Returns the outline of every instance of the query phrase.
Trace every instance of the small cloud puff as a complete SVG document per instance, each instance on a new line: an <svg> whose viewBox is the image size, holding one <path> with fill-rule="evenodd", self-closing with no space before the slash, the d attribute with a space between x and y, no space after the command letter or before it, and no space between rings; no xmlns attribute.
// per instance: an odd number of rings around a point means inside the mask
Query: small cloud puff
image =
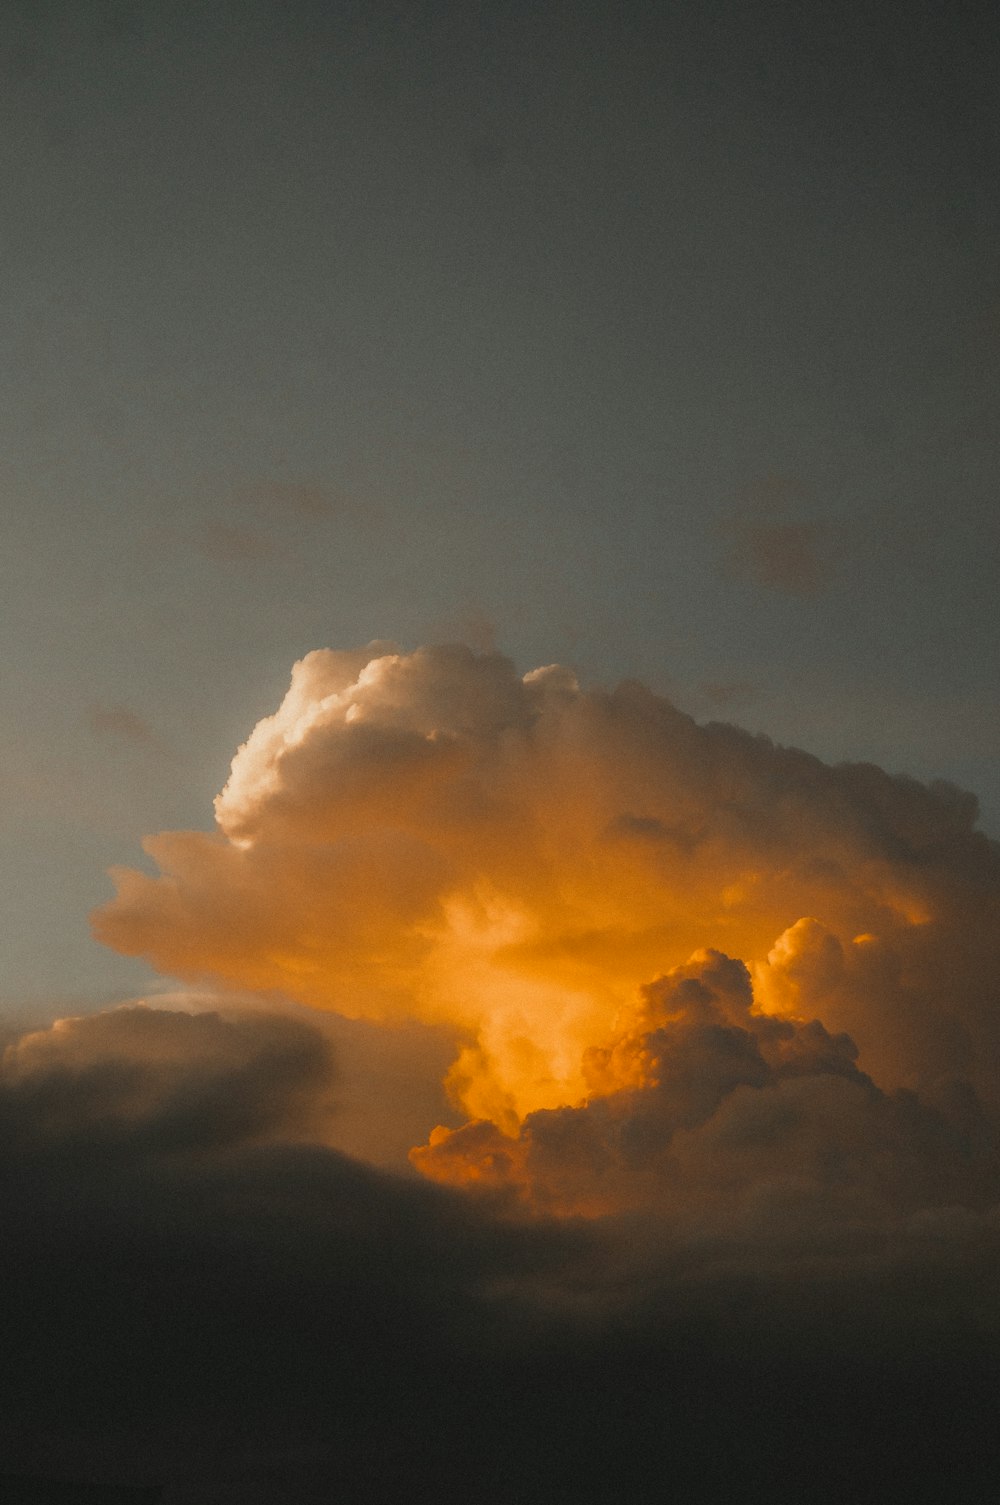
<svg viewBox="0 0 1000 1505"><path fill-rule="evenodd" d="M135 746L151 747L155 742L154 734L148 721L132 708L121 704L108 705L95 705L88 714L88 723L92 731L101 735L106 735Z"/></svg>
<svg viewBox="0 0 1000 1505"><path fill-rule="evenodd" d="M831 584L839 559L842 541L840 529L829 521L799 517L808 499L806 490L795 477L770 473L746 489L739 511L724 524L723 532L727 539L726 571L764 589L795 597L813 597Z"/></svg>
<svg viewBox="0 0 1000 1505"><path fill-rule="evenodd" d="M280 513L293 514L316 518L327 516L338 510L329 494L322 487L306 482L290 482L263 481L238 488L230 497L233 503L244 506L264 507Z"/></svg>
<svg viewBox="0 0 1000 1505"><path fill-rule="evenodd" d="M200 553L210 560L221 563L236 563L251 562L266 558L275 553L274 541L250 527L211 521L201 526L196 535L196 544Z"/></svg>
<svg viewBox="0 0 1000 1505"><path fill-rule="evenodd" d="M833 535L827 525L817 522L778 521L767 523L742 522L733 526L730 565L734 572L744 576L759 586L793 596L807 597L817 595L829 582L834 571L830 547Z"/></svg>

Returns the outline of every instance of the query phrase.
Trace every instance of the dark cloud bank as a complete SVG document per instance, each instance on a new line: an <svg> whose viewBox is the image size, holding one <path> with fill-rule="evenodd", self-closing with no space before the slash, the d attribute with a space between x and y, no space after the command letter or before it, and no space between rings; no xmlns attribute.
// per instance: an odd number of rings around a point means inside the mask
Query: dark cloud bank
<svg viewBox="0 0 1000 1505"><path fill-rule="evenodd" d="M580 1219L524 1215L509 1185L472 1194L378 1171L322 1146L338 1098L337 1067L324 1033L295 1017L265 1014L191 1014L134 1006L9 1040L0 1085L4 1345L0 1356L2 1469L165 1485L168 1505L239 1501L905 1500L919 1495L964 1502L992 1498L996 1484L998 1183L990 1128L881 1095L856 1069L848 1043L807 1029L800 1040L739 1019L745 980L737 964L713 957L650 990L649 1004L670 1014L677 1047L660 1106L631 1122L641 1169L671 1115L678 1125L715 1125L700 1153L722 1167L744 1155L747 1184L764 1141L791 1143L800 1178L752 1215L722 1216L721 1200L748 1201L747 1187L716 1185L712 1198ZM826 1091L803 1108L803 1080ZM850 1156L840 1128L846 1116L855 1126ZM779 1076L793 1104L776 1105Z"/></svg>

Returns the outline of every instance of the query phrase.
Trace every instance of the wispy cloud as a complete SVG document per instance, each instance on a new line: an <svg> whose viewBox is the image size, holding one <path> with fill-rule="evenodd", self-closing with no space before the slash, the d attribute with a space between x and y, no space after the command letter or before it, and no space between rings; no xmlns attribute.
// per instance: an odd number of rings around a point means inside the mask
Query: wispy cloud
<svg viewBox="0 0 1000 1505"><path fill-rule="evenodd" d="M92 707L87 716L87 723L94 733L105 736L139 747L154 747L156 740L152 727L146 719L131 707L118 703L107 705L100 704Z"/></svg>
<svg viewBox="0 0 1000 1505"><path fill-rule="evenodd" d="M276 554L276 545L273 539L249 526L210 521L199 526L195 531L196 547L205 557L221 563L238 563L255 562Z"/></svg>
<svg viewBox="0 0 1000 1505"><path fill-rule="evenodd" d="M269 509L280 514L297 514L303 517L321 518L329 516L342 509L329 491L318 485L307 482L286 482L262 480L238 486L230 495L230 502L237 506Z"/></svg>
<svg viewBox="0 0 1000 1505"><path fill-rule="evenodd" d="M728 574L750 581L760 587L793 597L813 597L833 583L842 550L842 530L830 521L809 515L812 510L807 490L794 478L776 474L763 477L746 491L736 512L721 527L727 545L722 566Z"/></svg>
<svg viewBox="0 0 1000 1505"><path fill-rule="evenodd" d="M741 522L732 524L731 567L762 587L795 596L814 596L832 580L834 563L831 552L832 532L828 525L817 522L780 522L762 523Z"/></svg>

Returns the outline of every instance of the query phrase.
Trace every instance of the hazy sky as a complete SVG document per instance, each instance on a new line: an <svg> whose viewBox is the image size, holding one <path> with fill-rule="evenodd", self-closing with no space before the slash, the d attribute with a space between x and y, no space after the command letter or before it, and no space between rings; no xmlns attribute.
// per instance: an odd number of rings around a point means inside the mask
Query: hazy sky
<svg viewBox="0 0 1000 1505"><path fill-rule="evenodd" d="M318 1505L332 1498L526 1505L842 1501L996 1498L1000 1327L1000 723L997 700L1000 56L993 5L447 0L0 0L0 763L0 1289L0 1477L7 1469L168 1484L167 1505Z"/></svg>
<svg viewBox="0 0 1000 1505"><path fill-rule="evenodd" d="M996 675L998 281L995 58L988 10L916 5L905 23L872 6L633 5L77 4L3 5L2 268L3 867L4 996L126 991L145 975L91 946L84 916L107 892L106 865L135 858L141 833L203 822L237 745L283 692L292 661L313 647L489 636L522 667L570 661L587 683L638 675L699 717L728 718L835 759L864 759L975 789L990 830L1000 830Z"/></svg>

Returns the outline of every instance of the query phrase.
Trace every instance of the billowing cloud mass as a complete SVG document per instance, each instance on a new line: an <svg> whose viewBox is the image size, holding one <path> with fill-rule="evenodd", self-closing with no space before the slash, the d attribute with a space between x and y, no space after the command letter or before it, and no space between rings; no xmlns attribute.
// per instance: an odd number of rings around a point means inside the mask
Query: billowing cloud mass
<svg viewBox="0 0 1000 1505"><path fill-rule="evenodd" d="M217 831L165 833L146 842L163 876L117 871L118 897L95 917L99 937L177 976L267 992L354 1017L421 1020L453 1027L461 1044L448 1087L468 1115L516 1138L528 1114L656 1088L657 1072L634 1079L639 1008L705 948L730 958L744 980L739 1017L725 1019L759 1049L766 1014L786 1021L801 1056L814 1018L832 1038L848 1035L836 1059L857 1062L852 1090L863 1100L862 1075L885 1094L906 1090L939 1113L992 1111L1000 1099L1000 1015L992 1002L998 973L1000 870L996 847L975 830L975 798L946 785L926 786L868 765L826 766L816 758L720 723L700 726L639 684L584 692L568 670L551 666L520 677L505 657L446 646L405 654L377 643L359 652L314 651L297 665L284 704L252 731L216 804ZM778 1066L763 1057L747 1092L773 1094ZM444 1172L439 1136L427 1165Z"/></svg>
<svg viewBox="0 0 1000 1505"><path fill-rule="evenodd" d="M295 667L289 695L237 753L210 832L171 832L147 841L160 875L117 872L118 894L94 919L100 937L186 981L191 1011L133 1006L10 1038L0 1068L0 1191L9 1214L0 1277L22 1296L0 1360L0 1445L22 1470L63 1457L65 1473L132 1451L131 1479L170 1479L169 1505L330 1498L559 1501L876 1500L915 1497L929 1479L942 1499L994 1496L1000 1323L1000 864L969 795L860 766L834 766L723 724L699 725L639 684L587 692L561 667L520 676L503 656L449 646L405 654L379 643L357 653L314 652ZM405 1070L444 1075L455 1113L436 1126L437 1079L404 1091ZM412 1166L396 1175L367 1163L398 1140L405 1122ZM399 1111L399 1124L379 1139L369 1124ZM392 1024L395 1043L380 1065L377 1036Z"/></svg>
<svg viewBox="0 0 1000 1505"><path fill-rule="evenodd" d="M823 1024L754 1011L750 975L742 963L709 950L648 986L610 1046L588 1050L583 1060L590 1093L584 1105L532 1112L512 1138L484 1121L451 1132L440 1128L413 1157L418 1167L436 1179L514 1189L531 1207L590 1215L655 1207L674 1217L694 1215L753 1233L778 1212L797 1221L877 1219L944 1204L988 1205L997 1187L995 1145L983 1111L969 1090L951 1083L950 1112L939 1111L906 1089L886 1094L858 1067L858 1049L848 1034L831 1035ZM817 938L806 920L788 951L799 958Z"/></svg>

